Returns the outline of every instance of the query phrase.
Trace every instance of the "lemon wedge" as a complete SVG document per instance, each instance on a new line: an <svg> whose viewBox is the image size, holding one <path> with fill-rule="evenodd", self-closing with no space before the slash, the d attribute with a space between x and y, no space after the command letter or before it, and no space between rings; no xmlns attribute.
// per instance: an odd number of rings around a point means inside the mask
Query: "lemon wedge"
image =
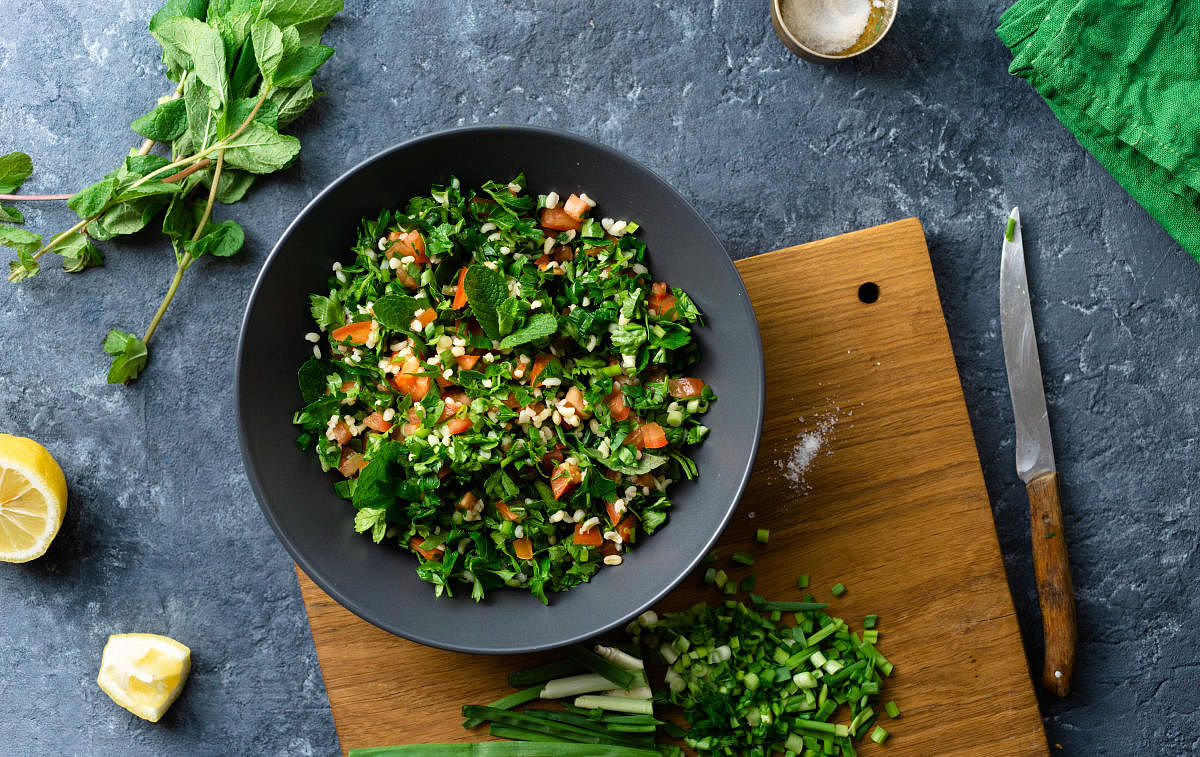
<svg viewBox="0 0 1200 757"><path fill-rule="evenodd" d="M132 633L111 635L103 651L97 683L117 704L139 717L156 723L181 693L190 670L190 648L169 637L155 634Z"/></svg>
<svg viewBox="0 0 1200 757"><path fill-rule="evenodd" d="M16 563L28 562L44 554L57 534L64 518L67 500L66 480L60 466L43 446L31 439L0 433L0 561Z"/></svg>

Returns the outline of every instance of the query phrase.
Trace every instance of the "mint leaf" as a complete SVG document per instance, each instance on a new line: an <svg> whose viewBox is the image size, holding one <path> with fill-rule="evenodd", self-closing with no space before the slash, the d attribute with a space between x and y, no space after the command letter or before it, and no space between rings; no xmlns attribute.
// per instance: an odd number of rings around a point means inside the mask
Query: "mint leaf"
<svg viewBox="0 0 1200 757"><path fill-rule="evenodd" d="M40 266L30 253L23 250L18 250L18 261L9 261L10 275L14 282L18 282L36 275L40 271Z"/></svg>
<svg viewBox="0 0 1200 757"><path fill-rule="evenodd" d="M619 460L615 455L607 457L601 455L597 449L582 447L585 452L596 461L608 468L629 475L639 475L648 473L667 462L667 457L651 454L644 451L641 459L631 463L625 463Z"/></svg>
<svg viewBox="0 0 1200 757"><path fill-rule="evenodd" d="M33 168L30 156L21 152L12 152L0 157L0 194L10 194L16 192L27 178L32 174Z"/></svg>
<svg viewBox="0 0 1200 757"><path fill-rule="evenodd" d="M299 368L297 376L299 385L304 403L308 405L326 396L328 367L324 362L311 357Z"/></svg>
<svg viewBox="0 0 1200 757"><path fill-rule="evenodd" d="M268 19L281 27L311 24L322 20L327 21L344 8L343 0L263 0L259 10L258 19Z"/></svg>
<svg viewBox="0 0 1200 757"><path fill-rule="evenodd" d="M216 200L224 204L232 204L241 200L254 183L257 177L253 174L233 169L227 169L222 172L216 196ZM211 186L211 176L206 175L204 181L207 186Z"/></svg>
<svg viewBox="0 0 1200 757"><path fill-rule="evenodd" d="M9 226L0 226L0 244L13 249L30 255L40 249L42 239L41 235L35 234L25 230Z"/></svg>
<svg viewBox="0 0 1200 757"><path fill-rule="evenodd" d="M321 330L328 330L342 325L344 321L344 315L342 307L335 298L312 294L310 298L310 313ZM378 309L379 302L387 298L386 297L376 302L376 309Z"/></svg>
<svg viewBox="0 0 1200 757"><path fill-rule="evenodd" d="M88 268L103 265L104 261L104 254L95 247L87 236L77 233L73 233L66 240L55 247L53 251L61 256L63 270L70 273L78 273Z"/></svg>
<svg viewBox="0 0 1200 757"><path fill-rule="evenodd" d="M217 119L209 106L209 97L208 88L196 78L189 78L186 83L183 98L185 105L188 126L186 133L191 143L191 152L198 152L211 144L217 136Z"/></svg>
<svg viewBox="0 0 1200 757"><path fill-rule="evenodd" d="M219 257L228 257L237 253L241 248L244 242L244 233L239 224L231 220L227 220L214 224L210 224L205 227L203 235L197 240L189 240L183 243L183 247L194 259L206 254L210 254Z"/></svg>
<svg viewBox="0 0 1200 757"><path fill-rule="evenodd" d="M488 337L494 340L500 339L501 335L498 320L498 310L509 295L505 277L500 273L480 264L472 264L468 268L464 278L464 288L471 311Z"/></svg>
<svg viewBox="0 0 1200 757"><path fill-rule="evenodd" d="M150 112L134 120L131 124L132 130L144 137L158 141L171 141L181 135L186 129L187 125L186 108L182 99L172 99L158 105Z"/></svg>
<svg viewBox="0 0 1200 757"><path fill-rule="evenodd" d="M254 23L250 30L254 51L254 56L265 83L269 86L274 85L276 72L279 68L284 53L282 32L278 26L269 20L263 19Z"/></svg>
<svg viewBox="0 0 1200 757"><path fill-rule="evenodd" d="M411 332L410 326L416 311L425 307L425 304L410 296L393 294L389 294L377 299L373 307L373 314L376 321L386 328L396 331Z"/></svg>
<svg viewBox="0 0 1200 757"><path fill-rule="evenodd" d="M497 310L497 320L498 330L501 335L509 333L520 313L521 303L517 298L512 297L508 297Z"/></svg>
<svg viewBox="0 0 1200 757"><path fill-rule="evenodd" d="M177 253L192 236L203 213L203 202L198 200L188 200L183 197L175 197L171 202L164 216L162 224L162 231L170 238Z"/></svg>
<svg viewBox="0 0 1200 757"><path fill-rule="evenodd" d="M145 155L131 155L126 157L122 169L118 169L114 176L119 179L127 179L131 177L140 178L167 165L169 161L161 156L150 154Z"/></svg>
<svg viewBox="0 0 1200 757"><path fill-rule="evenodd" d="M164 196L149 196L135 199L115 205L108 210L95 221L88 225L87 229L90 236L97 240L104 241L119 235L128 235L140 230L168 203Z"/></svg>
<svg viewBox="0 0 1200 757"><path fill-rule="evenodd" d="M247 97L236 100L230 104L228 120L231 129L237 129L249 116L257 102L257 97ZM259 109L255 116L255 121L260 121L273 129L277 128L278 118L278 106L268 98Z"/></svg>
<svg viewBox="0 0 1200 757"><path fill-rule="evenodd" d="M218 28L226 45L226 57L237 61L230 76L229 96L231 100L251 96L260 78L258 65L254 56L253 43L249 33L252 14L239 14L238 18L243 21L235 30L229 25L218 21Z"/></svg>
<svg viewBox="0 0 1200 757"><path fill-rule="evenodd" d="M293 121L307 109L317 97L311 81L307 81L297 87L286 89L277 90L267 99L278 107L278 126L285 126Z"/></svg>
<svg viewBox="0 0 1200 757"><path fill-rule="evenodd" d="M254 173L261 174L274 172L289 166L300 151L300 141L294 137L281 134L258 121L253 121L245 131L229 143L225 151L225 161L227 165Z"/></svg>
<svg viewBox="0 0 1200 757"><path fill-rule="evenodd" d="M80 219L86 219L100 212L112 197L118 183L118 179L110 177L84 188L67 200L68 207L72 209Z"/></svg>
<svg viewBox="0 0 1200 757"><path fill-rule="evenodd" d="M151 29L151 33L164 48L164 62L168 64L169 73L177 67L181 72L189 70L208 87L208 106L212 109L219 109L227 102L229 81L226 72L226 60L224 44L218 29L197 19L185 15L162 20Z"/></svg>
<svg viewBox="0 0 1200 757"><path fill-rule="evenodd" d="M147 346L135 335L110 328L103 343L104 351L113 356L112 364L107 375L108 383L123 384L136 378L145 367L148 357Z"/></svg>
<svg viewBox="0 0 1200 757"><path fill-rule="evenodd" d="M204 18L209 5L208 0L168 0L151 18L149 27L152 32L160 24L168 19L182 16L197 19Z"/></svg>
<svg viewBox="0 0 1200 757"><path fill-rule="evenodd" d="M7 207L0 205L0 222L15 223L24 223L24 217L22 213L15 208Z"/></svg>
<svg viewBox="0 0 1200 757"><path fill-rule="evenodd" d="M312 77L318 68L326 62L333 54L333 48L321 45L302 45L294 48L285 49L275 74L274 82L277 86L284 87L296 86Z"/></svg>
<svg viewBox="0 0 1200 757"><path fill-rule="evenodd" d="M543 312L532 315L524 326L503 338L500 345L502 349L507 349L545 338L554 334L558 327L557 320L552 313Z"/></svg>
<svg viewBox="0 0 1200 757"><path fill-rule="evenodd" d="M366 507L357 511L354 520L354 527L356 532L361 533L369 530L373 541L378 544L383 538L387 531L386 507Z"/></svg>

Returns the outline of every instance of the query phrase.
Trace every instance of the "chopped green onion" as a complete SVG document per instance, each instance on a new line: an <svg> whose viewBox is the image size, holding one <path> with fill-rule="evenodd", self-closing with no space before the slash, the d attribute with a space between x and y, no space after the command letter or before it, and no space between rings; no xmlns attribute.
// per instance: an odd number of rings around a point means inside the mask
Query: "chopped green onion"
<svg viewBox="0 0 1200 757"><path fill-rule="evenodd" d="M868 630L863 632L862 636L863 640L869 643L874 644L878 641L879 636L879 632L876 630Z"/></svg>
<svg viewBox="0 0 1200 757"><path fill-rule="evenodd" d="M764 611L770 611L777 610L785 612L796 612L814 610L819 610L828 607L827 603L811 602L777 601L767 601L756 595L751 598L755 608Z"/></svg>
<svg viewBox="0 0 1200 757"><path fill-rule="evenodd" d="M873 629L876 627L878 620L878 615L870 614L865 616L863 623L864 629Z"/></svg>
<svg viewBox="0 0 1200 757"><path fill-rule="evenodd" d="M768 544L770 534L769 529L758 529L756 532L756 541L761 544Z"/></svg>
<svg viewBox="0 0 1200 757"><path fill-rule="evenodd" d="M487 706L501 710L509 710L520 705L525 704L538 698L543 689L543 685L538 684L514 693L493 702ZM473 729L485 721L474 719L463 720L462 726L466 729Z"/></svg>
<svg viewBox="0 0 1200 757"><path fill-rule="evenodd" d="M843 595L846 591L846 587L840 582L834 585L831 589L831 592L834 596L839 597Z"/></svg>
<svg viewBox="0 0 1200 757"><path fill-rule="evenodd" d="M735 563L746 566L751 566L755 564L755 558L747 552L736 552L731 555L730 560Z"/></svg>
<svg viewBox="0 0 1200 757"><path fill-rule="evenodd" d="M576 707L587 708L599 708L614 711L648 715L653 714L652 704L649 700L607 696L585 695L576 698L574 702Z"/></svg>
<svg viewBox="0 0 1200 757"><path fill-rule="evenodd" d="M1015 219L1010 217L1007 221L1005 232L1005 239L1010 242L1014 240L1014 234L1016 223Z"/></svg>
<svg viewBox="0 0 1200 757"><path fill-rule="evenodd" d="M589 693L608 690L613 688L613 682L607 677L593 673L586 673L554 680L547 682L541 690L540 699L561 699ZM646 679L643 673L634 674L633 686L641 686L646 685Z"/></svg>
<svg viewBox="0 0 1200 757"><path fill-rule="evenodd" d="M881 744L885 743L890 735L888 731L881 726L876 725L870 735L870 739L876 743Z"/></svg>
<svg viewBox="0 0 1200 757"><path fill-rule="evenodd" d="M709 567L711 568L706 569L703 580L705 584L711 585L715 583L716 569Z"/></svg>
<svg viewBox="0 0 1200 757"><path fill-rule="evenodd" d="M509 675L508 680L509 685L515 688L522 688L583 671L583 667L574 661L568 660L560 660L558 661L516 672Z"/></svg>
<svg viewBox="0 0 1200 757"><path fill-rule="evenodd" d="M743 592L748 592L754 590L756 579L754 574L750 574L741 581L739 585L739 590Z"/></svg>
<svg viewBox="0 0 1200 757"><path fill-rule="evenodd" d="M809 584L809 574L800 574L797 579L797 587L801 589L808 588Z"/></svg>
<svg viewBox="0 0 1200 757"><path fill-rule="evenodd" d="M580 645L571 645L563 650L567 657L593 672L606 678L618 687L627 690L634 685L635 677L633 673L624 669L592 651Z"/></svg>
<svg viewBox="0 0 1200 757"><path fill-rule="evenodd" d="M900 710L894 701L889 701L885 704L884 708L889 717L894 719L900 717Z"/></svg>

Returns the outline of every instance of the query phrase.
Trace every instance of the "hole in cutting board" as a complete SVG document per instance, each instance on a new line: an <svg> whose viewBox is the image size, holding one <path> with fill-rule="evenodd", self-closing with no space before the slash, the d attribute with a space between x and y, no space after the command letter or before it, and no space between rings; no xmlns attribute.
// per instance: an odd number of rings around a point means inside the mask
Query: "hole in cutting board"
<svg viewBox="0 0 1200 757"><path fill-rule="evenodd" d="M861 302L869 304L874 303L879 299L880 291L878 284L871 282L864 282L858 289L858 297Z"/></svg>

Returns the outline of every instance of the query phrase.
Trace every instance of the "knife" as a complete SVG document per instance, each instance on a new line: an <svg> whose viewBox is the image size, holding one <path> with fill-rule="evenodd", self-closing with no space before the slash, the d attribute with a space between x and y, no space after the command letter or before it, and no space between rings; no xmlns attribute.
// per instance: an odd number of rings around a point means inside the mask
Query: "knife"
<svg viewBox="0 0 1200 757"><path fill-rule="evenodd" d="M1026 485L1030 506L1032 553L1043 626L1045 653L1042 680L1043 687L1063 698L1069 693L1077 642L1075 609L1049 424L1028 290L1019 209L1014 207L1006 223L1000 270L1000 300L1002 343L1015 421L1016 466L1018 475Z"/></svg>

